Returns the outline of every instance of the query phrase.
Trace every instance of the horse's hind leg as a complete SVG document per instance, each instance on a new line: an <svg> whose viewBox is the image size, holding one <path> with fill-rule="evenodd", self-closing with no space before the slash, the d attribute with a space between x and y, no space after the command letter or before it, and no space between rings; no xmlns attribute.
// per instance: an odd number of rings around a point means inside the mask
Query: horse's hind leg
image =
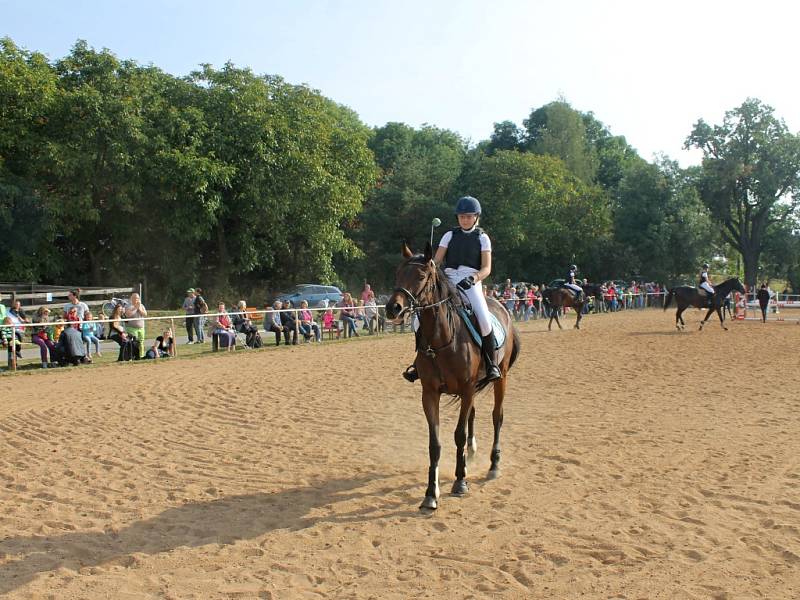
<svg viewBox="0 0 800 600"><path fill-rule="evenodd" d="M685 322L683 321L682 314L684 310L683 308L678 308L676 312L676 328L680 331L684 329L685 327Z"/></svg>
<svg viewBox="0 0 800 600"><path fill-rule="evenodd" d="M467 462L469 463L473 460L477 450L477 442L474 431L475 408L473 404L468 420L467 454Z"/></svg>
<svg viewBox="0 0 800 600"><path fill-rule="evenodd" d="M429 428L429 456L428 485L420 509L427 509L432 510L437 509L440 493L438 477L439 473L438 465L441 453L441 445L439 439L439 413L440 395L434 391L423 390L423 407Z"/></svg>
<svg viewBox="0 0 800 600"><path fill-rule="evenodd" d="M492 415L493 419L494 434L492 450L490 455L491 465L487 477L489 479L496 479L500 474L500 470L499 466L501 453L500 446L500 433L503 422L503 403L505 392L507 378L505 376L494 382L494 397L495 401Z"/></svg>
<svg viewBox="0 0 800 600"><path fill-rule="evenodd" d="M576 309L577 314L577 318L575 326L574 326L576 329L580 329L580 322L582 318L583 309L583 305L581 304L574 308Z"/></svg>
<svg viewBox="0 0 800 600"><path fill-rule="evenodd" d="M454 438L456 445L456 466L455 475L456 479L451 490L451 494L457 496L462 496L468 491L468 487L466 479L466 454L465 449L467 437L467 422L469 415L473 408L473 398L471 393L462 395L461 406L458 422L454 434Z"/></svg>

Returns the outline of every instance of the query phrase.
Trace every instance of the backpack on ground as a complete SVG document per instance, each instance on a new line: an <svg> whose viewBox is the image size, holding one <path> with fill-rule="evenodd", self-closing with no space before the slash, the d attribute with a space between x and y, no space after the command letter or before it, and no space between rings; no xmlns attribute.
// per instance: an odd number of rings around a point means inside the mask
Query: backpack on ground
<svg viewBox="0 0 800 600"><path fill-rule="evenodd" d="M250 331L246 336L246 345L249 347L254 349L261 348L263 344L259 331Z"/></svg>
<svg viewBox="0 0 800 600"><path fill-rule="evenodd" d="M139 343L137 338L129 338L120 345L118 361L124 361L139 360Z"/></svg>

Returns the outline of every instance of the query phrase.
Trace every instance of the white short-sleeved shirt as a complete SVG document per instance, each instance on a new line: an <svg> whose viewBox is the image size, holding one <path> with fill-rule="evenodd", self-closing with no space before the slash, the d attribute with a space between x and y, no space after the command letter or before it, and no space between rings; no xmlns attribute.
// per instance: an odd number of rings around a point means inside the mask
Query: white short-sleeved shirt
<svg viewBox="0 0 800 600"><path fill-rule="evenodd" d="M63 311L66 315L72 308L76 308L77 315L79 320L83 320L85 313L89 308L87 304L81 301L80 300L77 304L67 303L63 305Z"/></svg>

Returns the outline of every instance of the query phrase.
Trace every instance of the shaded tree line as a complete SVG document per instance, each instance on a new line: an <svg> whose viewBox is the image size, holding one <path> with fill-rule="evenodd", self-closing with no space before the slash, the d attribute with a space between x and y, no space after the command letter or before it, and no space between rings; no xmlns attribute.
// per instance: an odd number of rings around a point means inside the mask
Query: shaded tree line
<svg viewBox="0 0 800 600"><path fill-rule="evenodd" d="M261 296L297 282L318 282L357 286L366 278L379 288L391 286L401 238L420 248L428 238L433 217L444 220L436 239L451 225L454 201L466 193L480 198L495 248L494 276L546 282L574 261L591 280L630 276L671 283L692 278L703 260L741 257L748 284L765 275L789 278L796 286L800 271L800 250L796 222L799 159L798 141L768 107L750 98L715 127L698 121L686 144L704 150L703 166L683 170L666 156L650 163L593 115L575 110L563 98L532 110L519 126L510 120L497 123L490 138L472 146L454 132L430 126L415 128L397 122L369 129L354 112L312 89L228 64L219 69L207 65L183 78L77 43L66 57L55 61L20 48L7 38L0 41L0 280L102 284L147 281L151 300L166 302L188 285L202 284L217 296L233 291Z"/></svg>

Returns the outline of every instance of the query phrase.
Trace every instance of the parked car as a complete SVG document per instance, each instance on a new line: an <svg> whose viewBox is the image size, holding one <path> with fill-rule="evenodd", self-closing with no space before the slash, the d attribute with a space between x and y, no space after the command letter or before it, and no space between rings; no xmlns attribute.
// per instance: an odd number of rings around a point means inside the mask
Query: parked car
<svg viewBox="0 0 800 600"><path fill-rule="evenodd" d="M285 293L280 294L276 299L286 303L290 303L292 308L299 308L301 302L304 300L308 302L308 306L312 308L319 308L335 304L341 301L342 297L342 293L339 287L313 284L301 284L296 286L291 290Z"/></svg>

